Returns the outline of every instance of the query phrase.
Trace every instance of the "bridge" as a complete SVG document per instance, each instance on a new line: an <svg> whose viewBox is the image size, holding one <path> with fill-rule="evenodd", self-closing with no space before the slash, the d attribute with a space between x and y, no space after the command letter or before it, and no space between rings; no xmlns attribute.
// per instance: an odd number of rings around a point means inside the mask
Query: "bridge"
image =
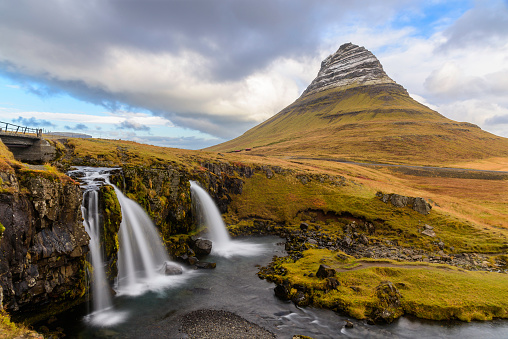
<svg viewBox="0 0 508 339"><path fill-rule="evenodd" d="M0 121L0 139L8 148L13 154L16 160L24 162L38 164L48 162L54 159L56 152L55 148L46 140L43 137L43 130L22 126Z"/></svg>

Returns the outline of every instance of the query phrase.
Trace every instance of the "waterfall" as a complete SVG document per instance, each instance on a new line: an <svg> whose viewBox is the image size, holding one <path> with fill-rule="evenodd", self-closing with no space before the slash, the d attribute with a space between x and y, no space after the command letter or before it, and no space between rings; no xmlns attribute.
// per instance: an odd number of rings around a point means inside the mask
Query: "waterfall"
<svg viewBox="0 0 508 339"><path fill-rule="evenodd" d="M212 198L196 181L190 181L192 197L198 208L201 218L207 229L210 239L213 243L212 248L212 253L224 257L229 257L237 255L242 256L251 256L261 254L259 253L265 250L260 245L238 240L232 240L229 235L219 210Z"/></svg>
<svg viewBox="0 0 508 339"><path fill-rule="evenodd" d="M124 312L116 312L113 308L111 289L106 278L105 269L104 256L100 244L102 235L99 208L99 190L109 176L112 169L104 168L79 167L77 170L71 171L67 175L78 177L82 184L82 188L84 189L82 206L81 207L84 227L90 238L89 244L90 254L89 254L92 267L92 277L91 281L92 291L92 308L93 312L87 316L87 320L94 325L103 326L108 326L116 324L123 321L126 315Z"/></svg>
<svg viewBox="0 0 508 339"><path fill-rule="evenodd" d="M112 185L115 189L116 194L121 207L122 215L122 221L120 226L119 237L120 249L119 247L117 290L121 293L135 295L143 292L144 288L160 275L159 271L165 263L170 260L152 221L139 204L125 196L116 186Z"/></svg>
<svg viewBox="0 0 508 339"><path fill-rule="evenodd" d="M198 207L201 215L210 235L210 239L213 243L213 249L222 249L226 248L231 244L231 240L219 210L210 195L195 181L190 181L191 188L191 192L194 193L193 198L198 200Z"/></svg>
<svg viewBox="0 0 508 339"><path fill-rule="evenodd" d="M84 194L82 207L83 223L86 231L90 237L89 247L93 270L92 288L93 296L92 300L93 304L93 310L96 312L112 307L112 299L108 287L104 267L104 259L103 254L100 248L100 239L101 235L98 208L98 189L92 188L87 190Z"/></svg>
<svg viewBox="0 0 508 339"><path fill-rule="evenodd" d="M105 183L114 187L121 208L122 218L119 233L118 274L116 281L116 288L117 296L124 294L131 295L138 295L150 290L157 290L183 283L189 275L171 276L166 276L164 270L169 266L180 266L170 262L166 251L152 221L140 205L128 198L114 185L109 182L109 177L114 168L77 167L77 169L67 173L71 176L81 180L84 191L82 208L83 222L86 231L90 237L89 249L93 271L91 282L92 290L93 312L87 316L87 320L94 325L103 326L110 326L125 321L129 312L114 311L111 289L106 278L103 252L100 245L102 235L99 208L99 189ZM181 274L184 269L180 269Z"/></svg>

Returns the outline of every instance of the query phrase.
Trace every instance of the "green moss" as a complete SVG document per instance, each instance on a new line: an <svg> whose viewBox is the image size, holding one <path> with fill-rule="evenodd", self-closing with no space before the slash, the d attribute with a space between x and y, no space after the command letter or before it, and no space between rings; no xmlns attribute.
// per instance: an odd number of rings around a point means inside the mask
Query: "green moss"
<svg viewBox="0 0 508 339"><path fill-rule="evenodd" d="M344 260L344 254L322 249L311 249L303 252L304 257L296 262L280 259L275 265L279 267L268 279L278 282L286 280L292 285L297 284L303 285L312 290L314 305L344 312L356 318L363 319L369 317L375 309L386 307L384 299L379 298L377 288L383 281L391 281L397 288L401 296L401 309L403 313L434 320L457 319L464 321L481 320L489 320L495 317L508 318L508 276L504 274L485 272L472 272L460 270L452 266L415 263L404 263L387 260L368 261L351 258ZM308 274L317 272L320 264L325 264L338 270L336 277L341 285L334 290L326 290L326 280L310 276ZM358 267L357 263L363 263L363 267Z"/></svg>
<svg viewBox="0 0 508 339"><path fill-rule="evenodd" d="M0 240L2 236L4 231L5 231L5 228L3 224L1 222L0 225Z"/></svg>
<svg viewBox="0 0 508 339"><path fill-rule="evenodd" d="M43 336L21 324L17 324L11 321L10 317L3 309L0 313L0 337L6 339L23 338L27 338L42 339Z"/></svg>
<svg viewBox="0 0 508 339"><path fill-rule="evenodd" d="M117 276L117 255L119 247L118 234L122 219L121 208L114 189L113 186L105 185L100 188L101 203L101 207L103 211L103 237L101 239L108 265L106 272L107 277L111 281Z"/></svg>
<svg viewBox="0 0 508 339"><path fill-rule="evenodd" d="M384 203L375 196L375 191L349 180L339 185L333 178L322 181L310 174L303 174L309 180L304 184L295 174L277 175L270 179L258 172L251 178L245 181L242 194L236 197L232 203L228 217L240 219L257 218L296 225L312 211L318 211L324 218L319 224L327 233L342 236L343 225L357 219L362 223L368 222L374 225L375 232L369 235L369 239L375 239L383 242L387 240L405 247L414 247L432 251L436 250L436 239L438 238L449 247L453 247L455 252L478 252L501 253L505 251L504 239L489 231L481 229L472 224L437 210L432 210L430 214L423 215L406 207L400 208ZM431 238L421 233L425 224L433 225L437 238Z"/></svg>

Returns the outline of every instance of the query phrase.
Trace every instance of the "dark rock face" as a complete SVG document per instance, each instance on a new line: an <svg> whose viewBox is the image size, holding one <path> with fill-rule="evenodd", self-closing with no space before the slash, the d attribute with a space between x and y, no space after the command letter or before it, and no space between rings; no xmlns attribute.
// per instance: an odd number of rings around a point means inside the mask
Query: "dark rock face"
<svg viewBox="0 0 508 339"><path fill-rule="evenodd" d="M432 206L424 199L420 197L410 197L404 196L397 194L384 194L378 191L377 196L385 203L390 202L393 206L398 207L409 207L421 214L426 215L430 213Z"/></svg>
<svg viewBox="0 0 508 339"><path fill-rule="evenodd" d="M38 176L31 173L21 172L11 178L13 186L19 186L19 191L0 194L0 222L6 227L0 242L0 285L3 290L3 304L8 311L41 311L41 305L50 305L79 298L86 292L85 257L88 252L89 238L82 223L81 208L82 193L78 185L71 183L64 183L57 179Z"/></svg>
<svg viewBox="0 0 508 339"><path fill-rule="evenodd" d="M345 43L336 52L328 57L322 62L320 71L317 76L303 93L302 97L332 88L340 87L349 88L356 86L375 85L395 85L407 93L403 88L387 76L377 58L369 51L364 48L350 43Z"/></svg>
<svg viewBox="0 0 508 339"><path fill-rule="evenodd" d="M190 187L188 174L170 165L163 168L152 168L141 166L132 167L127 165L122 168L123 176L121 173L111 176L111 182L117 186L131 198L137 201L149 215L164 237L179 233L187 233L191 230L193 225L192 221Z"/></svg>

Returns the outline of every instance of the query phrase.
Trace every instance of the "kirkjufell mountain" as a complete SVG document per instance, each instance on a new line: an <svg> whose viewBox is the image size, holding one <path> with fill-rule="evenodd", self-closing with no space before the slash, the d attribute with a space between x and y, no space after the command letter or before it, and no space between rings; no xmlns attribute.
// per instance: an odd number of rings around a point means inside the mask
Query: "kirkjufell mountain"
<svg viewBox="0 0 508 339"><path fill-rule="evenodd" d="M367 49L347 42L323 61L317 76L296 101L271 118L246 132L240 137L207 149L225 152L249 149L252 154L276 156L306 156L374 162L378 161L430 165L450 164L487 158L508 156L508 139L491 134L470 123L453 121L411 98L405 88L395 82L387 75L378 59Z"/></svg>

